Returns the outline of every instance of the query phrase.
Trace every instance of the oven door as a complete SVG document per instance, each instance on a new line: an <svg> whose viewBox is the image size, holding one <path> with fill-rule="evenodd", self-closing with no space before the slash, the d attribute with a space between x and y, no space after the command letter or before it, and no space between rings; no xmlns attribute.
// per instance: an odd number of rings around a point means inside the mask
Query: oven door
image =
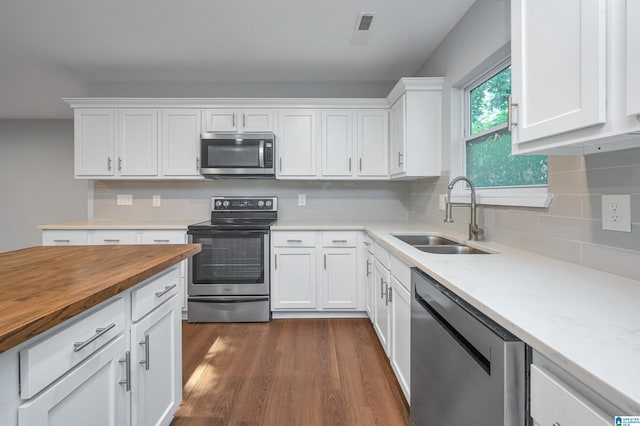
<svg viewBox="0 0 640 426"><path fill-rule="evenodd" d="M202 251L190 258L188 296L225 295L268 295L270 278L269 273L269 230L206 230L206 231L189 231L190 242L202 244Z"/></svg>

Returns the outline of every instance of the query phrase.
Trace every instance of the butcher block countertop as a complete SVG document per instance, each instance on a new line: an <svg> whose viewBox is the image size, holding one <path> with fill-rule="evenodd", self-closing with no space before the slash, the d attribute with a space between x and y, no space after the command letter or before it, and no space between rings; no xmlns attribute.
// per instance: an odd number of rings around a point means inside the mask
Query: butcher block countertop
<svg viewBox="0 0 640 426"><path fill-rule="evenodd" d="M51 328L199 252L202 247L198 244L177 244L169 245L56 246L38 246L0 254L0 342L0 353L5 351Z"/></svg>

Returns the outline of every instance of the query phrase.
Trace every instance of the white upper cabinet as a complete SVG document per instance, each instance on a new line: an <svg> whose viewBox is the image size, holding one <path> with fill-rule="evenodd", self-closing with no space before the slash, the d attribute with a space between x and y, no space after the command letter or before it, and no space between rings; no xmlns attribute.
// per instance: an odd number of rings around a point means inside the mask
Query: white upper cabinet
<svg viewBox="0 0 640 426"><path fill-rule="evenodd" d="M390 114L390 173L392 179L411 179L432 176L439 176L441 172L442 118L441 114L443 78L402 78L389 95L387 99L391 105Z"/></svg>
<svg viewBox="0 0 640 426"><path fill-rule="evenodd" d="M152 109L127 109L117 111L117 127L118 131L117 144L117 167L119 175L132 177L139 176L156 176L158 172L158 110Z"/></svg>
<svg viewBox="0 0 640 426"><path fill-rule="evenodd" d="M360 110L356 112L357 122L357 166L356 173L358 177L365 178L389 178L389 122L387 110Z"/></svg>
<svg viewBox="0 0 640 426"><path fill-rule="evenodd" d="M353 174L353 143L354 137L353 112L349 110L329 110L321 112L321 147L322 177L351 177Z"/></svg>
<svg viewBox="0 0 640 426"><path fill-rule="evenodd" d="M272 110L260 109L207 109L203 111L203 123L202 132L270 132L274 130L274 113Z"/></svg>
<svg viewBox="0 0 640 426"><path fill-rule="evenodd" d="M317 144L318 136L317 131L318 111L312 110L290 109L292 110L284 110L279 113L278 139L276 140L277 160L277 178L308 178L317 176Z"/></svg>
<svg viewBox="0 0 640 426"><path fill-rule="evenodd" d="M111 109L74 109L75 173L76 177L93 176L114 176L115 172L114 164L115 158L115 112Z"/></svg>
<svg viewBox="0 0 640 426"><path fill-rule="evenodd" d="M197 109L168 109L161 112L161 131L160 138L161 140L162 176L200 176L200 151L201 111Z"/></svg>
<svg viewBox="0 0 640 426"><path fill-rule="evenodd" d="M626 35L626 48L625 52L626 60L626 68L627 100L626 104L628 116L635 116L640 118L640 25L637 24L640 22L640 3L636 0L627 0L626 3L625 25Z"/></svg>
<svg viewBox="0 0 640 426"><path fill-rule="evenodd" d="M511 115L513 153L536 153L558 155L578 155L629 148L640 146L640 138L631 134L640 130L640 121L635 117L640 110L638 78L639 35L636 22L640 17L637 1L603 0L576 0L559 2L550 0L512 0L511 13L512 94Z"/></svg>

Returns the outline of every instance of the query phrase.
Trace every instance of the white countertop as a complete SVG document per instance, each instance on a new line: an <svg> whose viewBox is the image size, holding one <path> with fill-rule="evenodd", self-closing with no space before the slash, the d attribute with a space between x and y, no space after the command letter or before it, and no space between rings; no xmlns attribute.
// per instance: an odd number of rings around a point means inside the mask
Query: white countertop
<svg viewBox="0 0 640 426"><path fill-rule="evenodd" d="M186 230L188 225L207 220L206 219L199 219L176 221L159 220L151 221L137 221L107 220L89 220L69 222L64 223L39 225L37 229L46 230L88 230L111 229L120 229L124 230L135 229L141 229Z"/></svg>
<svg viewBox="0 0 640 426"><path fill-rule="evenodd" d="M468 236L423 224L400 222L373 223L335 222L298 222L278 221L271 229L275 231L366 231L377 242L410 265L419 268L453 291L546 357L551 360L618 407L633 415L640 414L640 281L634 280L588 268L495 243L468 243L498 253L491 255L439 255L422 252L395 238L391 234L432 233L445 235L464 242ZM201 221L196 219L191 221L84 221L38 226L42 230L101 229L186 229L189 224Z"/></svg>
<svg viewBox="0 0 640 426"><path fill-rule="evenodd" d="M498 253L491 255L443 255L424 253L393 237L391 233L406 234L430 232L449 236L460 241L467 240L464 235L421 224L389 223L356 224L340 223L304 223L278 222L271 230L365 230L376 241L411 266L416 266L453 291L539 352L554 362L615 405L631 414L640 414L640 281L630 279L494 243L468 243Z"/></svg>

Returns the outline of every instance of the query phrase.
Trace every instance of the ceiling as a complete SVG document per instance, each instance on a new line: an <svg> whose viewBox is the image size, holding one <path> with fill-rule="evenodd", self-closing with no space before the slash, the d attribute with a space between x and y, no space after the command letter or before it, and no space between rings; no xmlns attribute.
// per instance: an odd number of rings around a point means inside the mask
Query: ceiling
<svg viewBox="0 0 640 426"><path fill-rule="evenodd" d="M59 98L87 96L92 83L111 82L141 83L156 82L246 82L331 82L396 81L401 77L414 75L426 59L469 8L474 0L149 0L113 0L103 1L81 0L1 0L0 8L0 118L68 118L73 114ZM350 42L360 12L374 12L375 16L366 45L355 45Z"/></svg>

